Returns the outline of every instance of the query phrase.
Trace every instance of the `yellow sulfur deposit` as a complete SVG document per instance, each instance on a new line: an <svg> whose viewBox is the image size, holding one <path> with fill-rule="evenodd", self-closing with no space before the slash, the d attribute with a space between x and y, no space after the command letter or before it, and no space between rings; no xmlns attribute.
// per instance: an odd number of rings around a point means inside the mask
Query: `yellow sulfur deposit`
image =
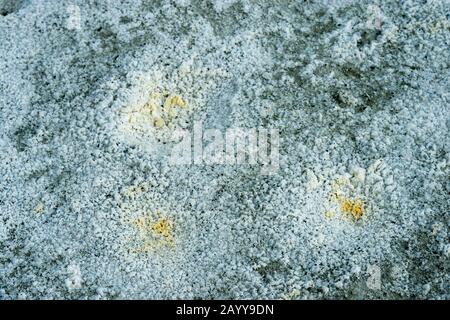
<svg viewBox="0 0 450 320"><path fill-rule="evenodd" d="M354 217L352 218L358 219L361 217L362 213L362 205L360 200L351 201L351 200L344 198L339 200L340 208L341 212L346 214L350 214Z"/></svg>
<svg viewBox="0 0 450 320"><path fill-rule="evenodd" d="M330 201L334 201L338 204L339 210L342 214L346 215L358 220L362 217L363 211L362 201L359 199L353 199L347 195L355 193L353 189L349 188L350 184L349 179L341 178L331 182L331 186ZM326 211L324 214L326 218L331 218L334 212L330 211Z"/></svg>
<svg viewBox="0 0 450 320"><path fill-rule="evenodd" d="M128 187L123 193L123 195L129 198L134 199L149 190L149 186L148 182L142 182L142 183Z"/></svg>
<svg viewBox="0 0 450 320"><path fill-rule="evenodd" d="M44 209L44 205L40 200L34 208L33 207L33 212L37 215L39 215L43 213Z"/></svg>
<svg viewBox="0 0 450 320"><path fill-rule="evenodd" d="M166 238L171 238L171 228L170 224L166 218L161 218L156 221L157 222L152 223L151 227L153 232L158 235L160 235Z"/></svg>
<svg viewBox="0 0 450 320"><path fill-rule="evenodd" d="M325 211L324 214L325 218L329 219L333 217L333 212L329 210Z"/></svg>
<svg viewBox="0 0 450 320"><path fill-rule="evenodd" d="M133 251L137 253L147 252L155 249L162 246L170 246L173 244L172 225L170 221L166 217L161 217L155 220L150 215L146 215L137 218L131 221L131 224L134 228L137 234L137 244Z"/></svg>
<svg viewBox="0 0 450 320"><path fill-rule="evenodd" d="M140 129L145 131L146 126L150 125L157 129L160 129L168 125L177 114L177 109L186 108L186 103L180 96L166 93L160 93L158 90L149 95L148 101L143 105L133 110L128 112L128 123L132 125L132 127L139 130Z"/></svg>
<svg viewBox="0 0 450 320"><path fill-rule="evenodd" d="M169 111L170 108L175 106L176 107L184 108L186 105L182 98L178 96L174 95L171 95L167 97L164 103L164 109L168 111Z"/></svg>

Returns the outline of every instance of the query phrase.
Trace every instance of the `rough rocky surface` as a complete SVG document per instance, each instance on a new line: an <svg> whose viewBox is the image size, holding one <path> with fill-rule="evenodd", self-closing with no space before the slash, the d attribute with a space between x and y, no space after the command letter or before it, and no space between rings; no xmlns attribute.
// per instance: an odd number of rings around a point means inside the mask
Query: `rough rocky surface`
<svg viewBox="0 0 450 320"><path fill-rule="evenodd" d="M263 298L286 299L403 299L408 298L449 299L450 125L450 4L448 0L422 1L366 1L130 0L126 1L74 0L0 0L0 299L194 299ZM205 128L275 128L280 132L279 167L272 175L261 174L261 165L172 165L166 160L174 145L170 133L179 128L189 130L201 119ZM169 97L180 107L173 119L165 114L147 126L143 108L153 94Z"/></svg>

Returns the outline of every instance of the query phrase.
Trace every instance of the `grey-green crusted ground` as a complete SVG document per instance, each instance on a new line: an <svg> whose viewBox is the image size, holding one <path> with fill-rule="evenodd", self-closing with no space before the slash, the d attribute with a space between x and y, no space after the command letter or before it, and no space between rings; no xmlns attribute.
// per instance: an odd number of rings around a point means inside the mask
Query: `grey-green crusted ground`
<svg viewBox="0 0 450 320"><path fill-rule="evenodd" d="M0 299L67 298L97 299L138 298L267 298L300 299L339 298L450 298L449 282L450 142L450 4L447 0L423 1L189 1L0 0ZM205 127L224 129L232 127L273 127L280 131L280 166L275 175L261 175L259 166L169 165L166 156L174 145L167 137L177 128L191 129L195 120L202 120ZM160 91L179 96L188 104L169 125L143 130L128 118L152 93ZM362 203L362 217L357 220L345 216L335 193ZM154 238L155 223L165 227L166 220L169 237Z"/></svg>

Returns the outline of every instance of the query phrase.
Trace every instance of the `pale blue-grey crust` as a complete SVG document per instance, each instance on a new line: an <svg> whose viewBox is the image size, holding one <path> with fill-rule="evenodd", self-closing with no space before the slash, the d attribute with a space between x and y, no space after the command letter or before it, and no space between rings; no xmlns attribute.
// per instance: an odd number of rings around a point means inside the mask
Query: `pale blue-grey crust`
<svg viewBox="0 0 450 320"><path fill-rule="evenodd" d="M192 298L213 299L236 298L315 299L330 298L449 299L450 121L450 5L448 1L189 1L84 1L0 0L0 299L161 299ZM280 166L275 175L262 175L259 166L169 165L166 157L172 146L167 137L176 128L192 129L195 119L208 128L257 127L277 128L280 133ZM132 110L159 89L182 97L188 106L167 127L138 130L127 118ZM333 196L338 187L364 203L360 220L341 212L342 201ZM170 223L170 241L149 241L151 230L145 227L163 217Z"/></svg>

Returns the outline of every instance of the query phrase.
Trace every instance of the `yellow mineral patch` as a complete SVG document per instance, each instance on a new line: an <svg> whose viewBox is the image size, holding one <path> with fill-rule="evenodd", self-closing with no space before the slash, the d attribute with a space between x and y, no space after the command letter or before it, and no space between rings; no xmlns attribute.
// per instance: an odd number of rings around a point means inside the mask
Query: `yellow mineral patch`
<svg viewBox="0 0 450 320"><path fill-rule="evenodd" d="M161 218L156 221L157 222L152 223L151 228L152 226L152 230L155 234L160 235L166 238L171 238L171 228L170 224L166 218Z"/></svg>
<svg viewBox="0 0 450 320"><path fill-rule="evenodd" d="M184 100L179 96L165 93L163 94L159 92L155 92L150 94L150 98L148 102L144 108L149 114L152 120L152 125L156 128L162 128L168 123L171 118L175 117L177 113L176 108L185 108L186 104Z"/></svg>
<svg viewBox="0 0 450 320"><path fill-rule="evenodd" d="M164 103L164 109L167 111L171 110L169 109L175 106L176 107L184 108L186 105L182 98L178 96L174 95L171 95L167 97Z"/></svg>
<svg viewBox="0 0 450 320"><path fill-rule="evenodd" d="M328 210L324 212L324 214L325 218L329 219L333 217L333 212L330 210Z"/></svg>
<svg viewBox="0 0 450 320"><path fill-rule="evenodd" d="M165 122L163 118L159 117L155 117L153 121L153 124L155 128L162 128L165 124Z"/></svg>
<svg viewBox="0 0 450 320"><path fill-rule="evenodd" d="M137 243L131 251L137 253L148 252L164 246L173 246L172 223L165 217L153 218L154 215L144 215L132 220L131 223L137 235L136 241L133 242Z"/></svg>
<svg viewBox="0 0 450 320"><path fill-rule="evenodd" d="M126 118L132 129L137 131L146 132L150 126L159 129L163 128L169 125L172 120L177 116L178 110L186 107L186 102L179 96L165 92L155 91L150 93L146 102L139 106L133 107L125 112Z"/></svg>
<svg viewBox="0 0 450 320"><path fill-rule="evenodd" d="M33 207L33 212L38 215L42 214L44 210L44 205L40 200L34 208Z"/></svg>
<svg viewBox="0 0 450 320"><path fill-rule="evenodd" d="M344 198L339 200L340 208L341 212L345 214L352 214L350 215L354 217L352 218L358 219L361 217L362 213L362 205L360 200L357 200L353 201L349 199Z"/></svg>
<svg viewBox="0 0 450 320"><path fill-rule="evenodd" d="M450 28L450 21L446 20L442 19L444 20L439 20L437 21L433 24L429 24L427 25L429 32L434 33L441 31L448 31Z"/></svg>
<svg viewBox="0 0 450 320"><path fill-rule="evenodd" d="M350 183L349 179L345 178L340 178L331 182L331 191L329 197L330 201L337 203L338 209L341 213L356 220L358 220L362 217L363 213L363 209L362 202L357 196L355 191ZM323 214L327 218L331 218L334 213L331 209L327 211Z"/></svg>
<svg viewBox="0 0 450 320"><path fill-rule="evenodd" d="M125 190L123 194L127 197L134 199L135 198L141 194L145 192L149 189L149 185L148 182L145 182L129 187Z"/></svg>

